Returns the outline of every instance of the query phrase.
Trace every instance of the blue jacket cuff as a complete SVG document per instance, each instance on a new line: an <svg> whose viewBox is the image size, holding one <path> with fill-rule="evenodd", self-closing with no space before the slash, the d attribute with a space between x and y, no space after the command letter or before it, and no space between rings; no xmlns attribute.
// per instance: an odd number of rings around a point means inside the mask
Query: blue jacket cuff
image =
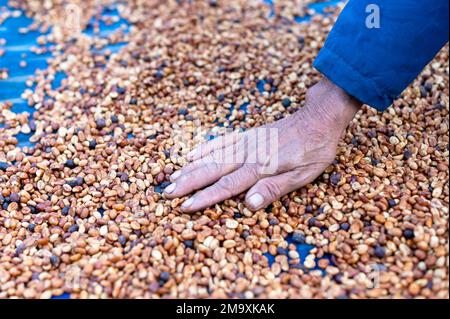
<svg viewBox="0 0 450 319"><path fill-rule="evenodd" d="M331 81L350 95L357 99L361 102L375 108L380 111L383 111L393 103L393 98L382 94L382 91L374 81L357 71L357 69L348 63L340 56L328 48L323 46L314 62L314 67Z"/></svg>

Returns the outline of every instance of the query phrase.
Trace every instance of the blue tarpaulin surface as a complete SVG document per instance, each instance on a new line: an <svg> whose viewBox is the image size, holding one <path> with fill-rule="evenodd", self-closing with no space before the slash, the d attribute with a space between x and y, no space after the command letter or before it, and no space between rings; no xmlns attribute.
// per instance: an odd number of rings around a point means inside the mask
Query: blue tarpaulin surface
<svg viewBox="0 0 450 319"><path fill-rule="evenodd" d="M34 112L34 108L29 106L25 100L21 98L21 94L28 88L25 83L30 76L34 75L37 70L43 70L47 68L47 59L51 58L51 53L47 53L38 55L32 52L30 48L38 46L37 39L43 34L36 31L31 31L25 34L19 32L20 28L28 26L34 21L23 14L16 18L8 18L0 27L0 38L6 39L6 45L2 48L6 51L0 59L0 69L7 68L9 75L8 79L4 80L0 80L0 102L4 102L8 101L13 103L12 111L16 113L28 112L30 115ZM106 36L126 25L128 26L127 21L121 18L117 22L110 25L100 22L100 33L94 34L92 27L88 27L83 33L92 36ZM338 4L341 0L332 0L310 5L311 8L320 13L327 7ZM313 246L306 244L296 244L301 260L304 260ZM19 146L23 147L33 145L29 140L30 134L18 134ZM51 86L57 89L66 75L58 71ZM116 52L122 48L127 43L119 43L105 47L102 51L106 49ZM104 8L103 13L110 16L118 16L119 14L115 8ZM52 298L56 299L65 299L70 298L70 294L66 293ZM296 18L296 22L308 22L311 17L304 17L302 18ZM0 11L7 6L7 0L0 0ZM274 262L274 256L266 254L270 264ZM264 82L262 79L258 85L259 90L263 90ZM246 105L240 105L239 110L246 111ZM20 66L20 61L26 61L27 65L24 67ZM291 237L286 239L290 243L294 243ZM273 0L263 0L271 5ZM0 123L0 129L5 125ZM329 256L323 257L329 259Z"/></svg>

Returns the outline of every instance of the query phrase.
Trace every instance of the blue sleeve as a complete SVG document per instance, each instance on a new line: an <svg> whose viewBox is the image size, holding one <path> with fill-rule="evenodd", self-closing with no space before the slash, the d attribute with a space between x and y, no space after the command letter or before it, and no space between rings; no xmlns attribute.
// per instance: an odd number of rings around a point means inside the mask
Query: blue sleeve
<svg viewBox="0 0 450 319"><path fill-rule="evenodd" d="M361 101L381 111L385 110L416 77L446 43L449 36L449 0L350 0L344 8L317 57L314 63L314 67L349 94ZM379 20L376 19L376 11L373 4L379 9Z"/></svg>

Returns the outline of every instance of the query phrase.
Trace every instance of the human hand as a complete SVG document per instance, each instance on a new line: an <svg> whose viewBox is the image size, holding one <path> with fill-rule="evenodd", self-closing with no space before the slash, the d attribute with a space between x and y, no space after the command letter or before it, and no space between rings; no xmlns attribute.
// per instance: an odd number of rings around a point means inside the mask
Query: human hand
<svg viewBox="0 0 450 319"><path fill-rule="evenodd" d="M265 207L282 196L315 180L334 160L339 139L362 104L326 79L324 79L307 91L305 106L291 116L270 124L241 133L235 133L216 138L195 149L187 156L190 163L171 176L171 184L164 190L167 198L181 197L197 190L203 189L184 202L181 208L186 212L193 212L203 209L248 190L245 201L250 209L257 210Z"/></svg>

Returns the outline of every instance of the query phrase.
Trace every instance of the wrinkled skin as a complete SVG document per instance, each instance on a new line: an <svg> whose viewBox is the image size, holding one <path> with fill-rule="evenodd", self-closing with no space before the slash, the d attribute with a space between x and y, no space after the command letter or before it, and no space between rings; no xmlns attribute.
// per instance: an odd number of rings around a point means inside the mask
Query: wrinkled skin
<svg viewBox="0 0 450 319"><path fill-rule="evenodd" d="M255 136L248 132L223 136L202 145L187 155L190 163L171 176L172 184L166 188L165 195L169 198L179 197L201 190L183 203L182 210L186 212L193 212L203 209L248 190L246 197L246 206L253 210L257 210L263 208L284 195L314 181L334 160L338 143L346 127L362 105L325 78L307 91L305 106L291 116L262 127L278 129L276 138L269 139L270 134L265 134L263 138L271 147L258 147L251 142ZM278 145L272 142L278 141Z"/></svg>

